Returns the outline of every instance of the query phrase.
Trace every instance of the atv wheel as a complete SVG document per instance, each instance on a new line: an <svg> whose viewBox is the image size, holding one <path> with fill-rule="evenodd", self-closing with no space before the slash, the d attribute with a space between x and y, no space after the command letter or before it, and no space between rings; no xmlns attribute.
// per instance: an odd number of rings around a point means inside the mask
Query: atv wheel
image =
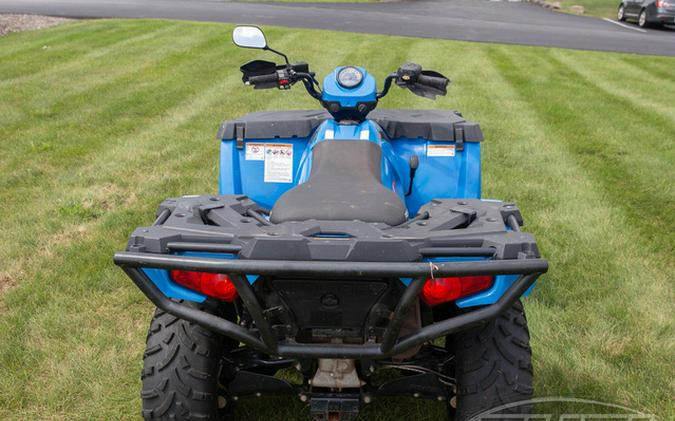
<svg viewBox="0 0 675 421"><path fill-rule="evenodd" d="M233 345L224 338L194 324L175 317L157 308L147 335L142 374L142 390L141 395L143 403L142 416L147 420L212 420L224 418L231 409L231 404L227 402L225 390L219 384L219 373L228 371L222 357ZM203 309L203 307L193 303L184 303Z"/></svg>
<svg viewBox="0 0 675 421"><path fill-rule="evenodd" d="M526 318L521 301L517 301L512 307L498 318L483 326L446 338L446 348L455 355L454 373L449 373L457 380L457 396L451 400L450 418L456 421L466 421L479 414L506 404L530 399L533 391L532 382L531 350L529 344L529 335ZM521 414L529 412L526 408L520 407L516 411Z"/></svg>

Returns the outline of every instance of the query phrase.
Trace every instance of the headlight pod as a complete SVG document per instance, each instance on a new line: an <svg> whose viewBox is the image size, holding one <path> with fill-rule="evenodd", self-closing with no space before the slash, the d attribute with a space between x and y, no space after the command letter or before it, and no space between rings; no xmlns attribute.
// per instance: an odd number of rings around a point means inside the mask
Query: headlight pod
<svg viewBox="0 0 675 421"><path fill-rule="evenodd" d="M364 75L358 68L351 66L346 66L339 71L337 75L337 81L339 85L345 88L350 89L355 87L359 85L363 80Z"/></svg>

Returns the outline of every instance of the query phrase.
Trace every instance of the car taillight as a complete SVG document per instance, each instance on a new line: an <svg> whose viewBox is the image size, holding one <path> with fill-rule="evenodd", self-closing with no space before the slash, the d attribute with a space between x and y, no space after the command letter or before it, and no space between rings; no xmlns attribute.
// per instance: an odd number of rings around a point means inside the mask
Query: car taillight
<svg viewBox="0 0 675 421"><path fill-rule="evenodd" d="M656 8L664 8L666 6L666 2L663 0L656 0Z"/></svg>
<svg viewBox="0 0 675 421"><path fill-rule="evenodd" d="M237 291L232 281L227 275L221 274L202 272L172 270L170 273L172 280L179 284L190 289L195 290L211 297L230 302L234 301L238 295Z"/></svg>
<svg viewBox="0 0 675 421"><path fill-rule="evenodd" d="M421 293L422 298L427 304L431 306L455 300L487 289L491 287L495 278L491 276L465 276L463 277L450 277L427 279Z"/></svg>

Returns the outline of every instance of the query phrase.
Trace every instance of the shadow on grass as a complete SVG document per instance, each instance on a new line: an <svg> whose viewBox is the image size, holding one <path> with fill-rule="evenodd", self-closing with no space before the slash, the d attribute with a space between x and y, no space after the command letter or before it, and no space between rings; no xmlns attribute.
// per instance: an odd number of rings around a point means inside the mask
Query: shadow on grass
<svg viewBox="0 0 675 421"><path fill-rule="evenodd" d="M446 403L434 401L397 397L395 398L381 398L368 405L364 405L357 420L383 421L400 420L445 420ZM293 396L286 397L268 397L243 399L238 404L236 412L237 419L252 421L268 421L273 420L296 421L309 421L309 404L300 402L298 398Z"/></svg>

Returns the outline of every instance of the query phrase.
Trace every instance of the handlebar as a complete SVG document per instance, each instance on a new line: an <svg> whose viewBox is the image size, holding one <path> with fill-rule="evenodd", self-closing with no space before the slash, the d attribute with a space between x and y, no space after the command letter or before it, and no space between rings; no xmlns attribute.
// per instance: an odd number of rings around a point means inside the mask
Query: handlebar
<svg viewBox="0 0 675 421"><path fill-rule="evenodd" d="M257 76L251 76L248 78L248 82L253 85L262 84L275 83L275 85L278 81L278 76L276 72L274 73Z"/></svg>
<svg viewBox="0 0 675 421"><path fill-rule="evenodd" d="M252 85L257 89L265 89L272 88L289 89L291 85L295 84L296 82L301 81L309 94L317 100L321 100L321 93L316 89L319 85L315 78L314 73L309 72L305 63L291 65L283 71L279 70L273 73L254 76L249 76L246 80L248 84ZM303 70L307 70L307 72L301 71L296 71L296 69Z"/></svg>
<svg viewBox="0 0 675 421"><path fill-rule="evenodd" d="M248 70L243 67L244 81L258 89L268 89L272 88L289 89L297 82L302 82L308 93L314 98L320 101L322 100L321 88L313 72L310 72L307 64L303 62L278 66L273 63L255 61L244 65L250 67L255 64L253 70L263 74L247 76ZM390 73L385 80L383 90L377 93L376 98L380 99L388 93L392 84L396 83L400 87L408 89L417 95L433 99L438 95L445 95L449 80L439 73L431 71L423 71L420 65L412 63L407 63L399 68L397 72Z"/></svg>
<svg viewBox="0 0 675 421"><path fill-rule="evenodd" d="M440 77L422 75L422 74L417 77L417 82L421 84L441 91L445 90L449 82L448 79Z"/></svg>

